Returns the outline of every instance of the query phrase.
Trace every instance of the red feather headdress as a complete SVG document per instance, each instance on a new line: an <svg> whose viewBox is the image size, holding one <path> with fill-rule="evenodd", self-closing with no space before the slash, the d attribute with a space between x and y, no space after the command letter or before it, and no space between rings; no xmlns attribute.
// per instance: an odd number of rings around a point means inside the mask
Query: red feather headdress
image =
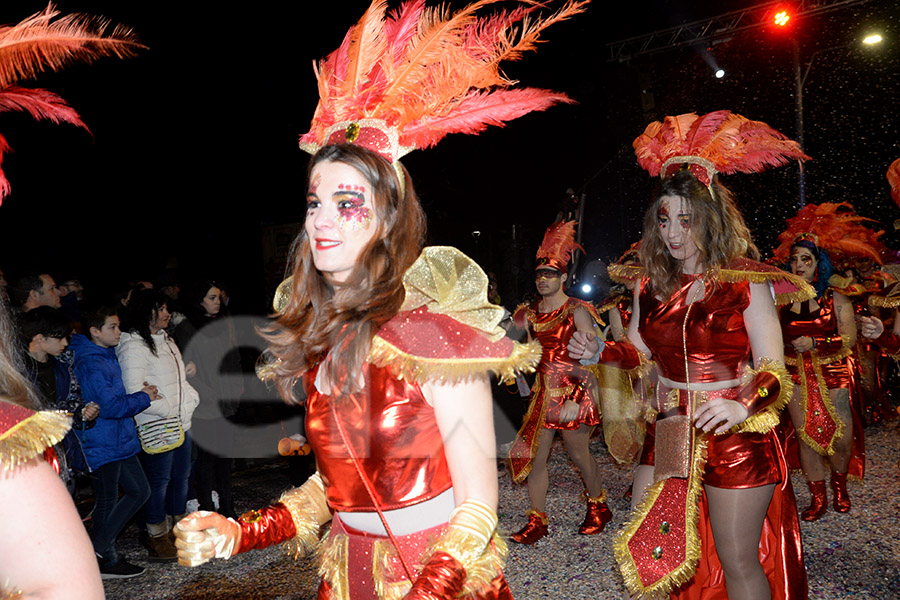
<svg viewBox="0 0 900 600"><path fill-rule="evenodd" d="M585 250L575 241L575 221L564 222L560 221L551 225L546 231L541 245L536 254L536 268L553 268L563 273L567 273L567 266L571 259L575 249Z"/></svg>
<svg viewBox="0 0 900 600"><path fill-rule="evenodd" d="M392 163L412 150L431 147L449 133L477 134L491 125L502 126L505 122L559 102L573 102L564 94L534 88L510 89L515 83L499 70L502 60L518 60L525 51L535 49L541 33L548 26L584 11L589 0L569 0L558 12L541 20L531 14L545 5L531 0L519 0L521 6L488 16L476 16L477 11L502 0L478 0L451 16L445 7L425 8L425 0L408 0L395 12L386 16L386 0L374 0L359 22L348 31L339 49L314 66L320 95L310 131L299 138L301 148L312 154L328 144L352 142L379 153Z"/></svg>
<svg viewBox="0 0 900 600"><path fill-rule="evenodd" d="M46 90L25 88L15 85L19 80L32 78L44 70L58 70L74 61L91 61L98 57L110 55L125 57L133 55L136 49L144 47L137 43L131 30L118 26L110 33L104 33L110 23L106 20L75 14L55 19L61 14L50 4L45 10L11 26L0 26L0 112L21 111L27 112L39 120L45 119L57 123L65 122L87 129L77 113L59 96ZM10 190L10 184L0 168L0 204ZM9 146L5 138L0 134L0 166Z"/></svg>
<svg viewBox="0 0 900 600"><path fill-rule="evenodd" d="M891 186L891 194L894 201L900 206L900 159L896 159L890 166L886 175L888 181Z"/></svg>
<svg viewBox="0 0 900 600"><path fill-rule="evenodd" d="M838 203L807 204L797 215L787 220L788 229L779 235L780 244L774 251L775 258L783 264L790 259L791 246L799 239L807 239L818 247L827 250L833 263L837 265L847 264L851 258L868 257L880 265L882 252L884 245L877 239L885 232L876 231L862 225L863 222L875 220L856 215L852 204Z"/></svg>
<svg viewBox="0 0 900 600"><path fill-rule="evenodd" d="M667 177L682 169L690 170L705 185L710 186L714 175L720 172L725 174L759 172L770 166L781 166L790 159L809 160L796 143L761 121L753 121L725 109L700 116L694 113L666 117L663 122L652 122L633 143L639 165L653 176Z"/></svg>

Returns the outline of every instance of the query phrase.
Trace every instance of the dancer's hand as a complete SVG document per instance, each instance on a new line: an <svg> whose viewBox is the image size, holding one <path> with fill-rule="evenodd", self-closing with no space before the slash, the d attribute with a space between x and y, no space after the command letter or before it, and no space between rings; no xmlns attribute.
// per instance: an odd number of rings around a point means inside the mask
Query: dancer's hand
<svg viewBox="0 0 900 600"><path fill-rule="evenodd" d="M808 336L803 336L793 340L792 344L794 348L798 353L802 353L807 352L813 349L814 345L814 339Z"/></svg>
<svg viewBox="0 0 900 600"><path fill-rule="evenodd" d="M178 563L183 566L193 567L206 563L212 558L230 558L239 546L241 537L241 527L236 521L227 518L217 513L205 511L197 511L188 515L176 524L173 530L176 538L175 545L178 550Z"/></svg>
<svg viewBox="0 0 900 600"><path fill-rule="evenodd" d="M578 360L587 359L591 358L599 351L600 347L597 337L591 333L580 331L576 331L572 336L567 346L568 353L571 358Z"/></svg>
<svg viewBox="0 0 900 600"><path fill-rule="evenodd" d="M746 420L749 414L749 410L737 401L721 398L715 398L702 405L694 414L694 425L705 432L710 432L716 426L715 434L722 433Z"/></svg>
<svg viewBox="0 0 900 600"><path fill-rule="evenodd" d="M574 401L570 400L566 400L561 409L559 418L561 423L567 423L573 421L578 416L579 410L579 405Z"/></svg>
<svg viewBox="0 0 900 600"><path fill-rule="evenodd" d="M871 339L875 339L881 336L884 330L884 325L882 321L876 317L864 316L860 318L860 331L864 337Z"/></svg>

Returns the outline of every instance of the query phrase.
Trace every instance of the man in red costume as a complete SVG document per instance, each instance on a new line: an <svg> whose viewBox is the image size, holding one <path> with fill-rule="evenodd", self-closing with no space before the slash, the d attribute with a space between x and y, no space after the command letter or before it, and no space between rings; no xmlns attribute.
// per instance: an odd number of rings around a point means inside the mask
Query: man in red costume
<svg viewBox="0 0 900 600"><path fill-rule="evenodd" d="M578 532L588 535L601 533L612 516L606 502L606 493L601 484L599 468L589 449L590 434L601 421L594 385L589 385L589 373L567 354L566 347L575 330L593 334L595 325L603 323L592 306L586 302L566 295L564 285L567 278L567 265L574 249L579 247L574 240L574 222L557 222L548 229L537 255L536 286L541 298L530 305L521 305L513 315L518 328L527 329L529 338L540 341L543 352L526 417L509 455L511 471L516 482L520 482L527 478L530 506L527 524L511 538L514 542L532 544L547 534L549 520L545 511L548 483L547 462L556 430L560 430L569 455L580 471L586 487L587 514Z"/></svg>

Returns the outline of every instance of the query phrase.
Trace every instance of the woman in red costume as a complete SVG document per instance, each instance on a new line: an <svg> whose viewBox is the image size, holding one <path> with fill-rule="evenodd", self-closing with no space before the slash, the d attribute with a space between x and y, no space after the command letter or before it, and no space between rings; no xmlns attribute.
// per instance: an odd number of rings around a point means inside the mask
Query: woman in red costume
<svg viewBox="0 0 900 600"><path fill-rule="evenodd" d="M834 509L842 514L850 511L850 501L847 489L847 473L861 479L864 473L864 440L859 411L853 405L859 402L852 351L857 339L853 305L849 297L861 295L861 287L834 273L833 260L842 261L867 251L870 257L879 258L875 249L860 240L866 232L849 205L824 203L804 207L796 217L788 220L789 228L779 236L782 243L773 253L777 259L789 261L791 271L812 285L818 294L815 298L781 307L779 314L784 342L786 363L796 385L788 410L798 438L799 463L808 479L812 503L800 514L804 521L816 521L827 511L827 496L825 486L826 462L830 470ZM796 465L796 453L788 461Z"/></svg>
<svg viewBox="0 0 900 600"><path fill-rule="evenodd" d="M792 382L784 369L780 330L772 291L797 299L811 297L812 290L788 274L746 258L759 256L748 230L730 195L715 173L749 172L793 158L805 158L797 145L765 125L722 110L702 116L682 115L651 124L635 144L639 163L653 175L664 177L645 216L640 266L616 269L617 277L638 279L627 345L608 342L602 353L593 340L576 335L571 346L573 356L636 366L640 353L654 358L659 374L654 464L637 467L634 490L642 500L615 542L615 552L631 594L671 593L673 597L716 599L806 598L807 590L794 497L778 432L779 412L788 399Z"/></svg>
<svg viewBox="0 0 900 600"><path fill-rule="evenodd" d="M593 306L582 300L567 296L564 285L568 275L567 267L574 249L581 247L575 242L574 221L554 223L546 232L536 258L535 279L540 299L528 305L520 305L512 316L517 327L527 331L529 340L537 340L543 350L526 415L509 454L510 469L515 482L526 480L530 505L527 523L510 538L517 543L532 545L548 533L549 518L546 513L546 494L549 485L547 463L556 431L560 431L568 455L576 465L584 482L587 513L578 530L583 535L600 534L612 517L606 501L606 492L602 485L599 467L589 448L591 434L600 421L595 382L591 381L589 372L568 355L566 347L574 331L581 331L593 335L595 324L603 324Z"/></svg>
<svg viewBox="0 0 900 600"><path fill-rule="evenodd" d="M409 2L386 18L384 2L375 1L338 51L318 65L320 101L310 132L301 138L301 147L315 153L309 166L306 223L295 244L292 279L282 285L278 321L267 335L274 360L266 369L287 402L294 401L294 384L301 381L307 393L307 436L316 456L319 471L303 485L282 495L280 502L232 521L214 513L194 512L175 526L180 563L191 565L286 541L296 553L310 552L319 542L319 528L330 521L330 533L320 547L320 599L436 599L465 598L508 599L512 597L501 570L506 547L496 535L497 478L489 371L505 377L538 363L539 347L515 345L498 325L504 310L487 302L487 276L469 259L451 247L421 250L426 224L409 176L397 159L411 149L428 147L450 132L474 132L566 98L540 90L508 90L497 63L527 50L548 22L532 16L524 29L511 30L539 5L482 18L474 13L483 3L451 15L424 9L424 2ZM567 3L556 17L565 18L584 9L582 3ZM510 94L523 104L495 111ZM460 42L478 35L478 48ZM437 62L422 65L423 56Z"/></svg>

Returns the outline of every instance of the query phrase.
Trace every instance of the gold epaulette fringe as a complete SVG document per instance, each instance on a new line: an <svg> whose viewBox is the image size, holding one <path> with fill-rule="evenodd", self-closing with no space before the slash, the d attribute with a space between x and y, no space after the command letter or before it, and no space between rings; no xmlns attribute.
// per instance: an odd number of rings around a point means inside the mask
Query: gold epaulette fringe
<svg viewBox="0 0 900 600"><path fill-rule="evenodd" d="M292 489L282 494L278 501L286 506L290 512L295 526L296 532L295 536L284 543L284 547L295 559L307 556L313 553L319 544L321 524L318 519L317 514L322 511L326 502L324 488L320 475L317 473L312 476L301 486Z"/></svg>
<svg viewBox="0 0 900 600"><path fill-rule="evenodd" d="M694 576L701 554L701 544L698 533L699 509L698 501L702 490L702 480L706 463L708 438L704 435L697 438L691 462L690 487L687 494L686 511L686 534L685 561L654 584L644 586L627 542L634 536L658 498L666 480L653 483L648 487L639 503L631 513L620 531L616 533L613 544L614 554L629 593L637 600L661 600L686 583Z"/></svg>
<svg viewBox="0 0 900 600"><path fill-rule="evenodd" d="M318 572L320 577L330 585L330 597L336 600L349 600L348 562L349 556L348 548L349 542L347 535L342 534L332 536L326 535L318 548L319 560L319 567Z"/></svg>
<svg viewBox="0 0 900 600"><path fill-rule="evenodd" d="M793 292L775 294L775 301L777 306L813 299L816 295L816 291L810 284L801 278L792 274L781 271L757 271L726 269L720 269L716 271L716 276L722 281L729 283L736 283L745 281L757 284L778 281L787 281L798 289Z"/></svg>
<svg viewBox="0 0 900 600"><path fill-rule="evenodd" d="M625 294L621 294L612 297L608 299L602 304L596 308L596 313L601 314L617 307L618 304L624 295Z"/></svg>
<svg viewBox="0 0 900 600"><path fill-rule="evenodd" d="M877 307L892 309L900 307L900 295L883 296L873 295L868 298L868 304Z"/></svg>
<svg viewBox="0 0 900 600"><path fill-rule="evenodd" d="M611 279L615 282L622 284L641 279L644 275L645 271L644 267L637 265L628 265L614 264L608 266L607 271Z"/></svg>
<svg viewBox="0 0 900 600"><path fill-rule="evenodd" d="M516 372L533 372L541 357L542 349L537 339L525 344L514 343L513 353L506 357L462 358L429 358L412 355L403 351L377 335L373 338L367 361L379 367L388 366L396 375L417 383L435 380L448 383L457 383L494 372L504 382L513 379Z"/></svg>
<svg viewBox="0 0 900 600"><path fill-rule="evenodd" d="M742 376L742 385L747 386L759 372L768 372L774 375L779 380L780 386L779 394L775 401L756 414L750 416L744 421L728 430L729 433L767 433L774 428L779 425L781 417L780 413L787 405L792 397L794 384L792 378L784 366L771 358L766 357L760 360L760 364L754 369L747 365Z"/></svg>
<svg viewBox="0 0 900 600"><path fill-rule="evenodd" d="M65 436L71 427L71 418L67 413L60 411L38 411L11 427L0 436L0 467L11 471L26 462L41 455L47 448L60 442Z"/></svg>

